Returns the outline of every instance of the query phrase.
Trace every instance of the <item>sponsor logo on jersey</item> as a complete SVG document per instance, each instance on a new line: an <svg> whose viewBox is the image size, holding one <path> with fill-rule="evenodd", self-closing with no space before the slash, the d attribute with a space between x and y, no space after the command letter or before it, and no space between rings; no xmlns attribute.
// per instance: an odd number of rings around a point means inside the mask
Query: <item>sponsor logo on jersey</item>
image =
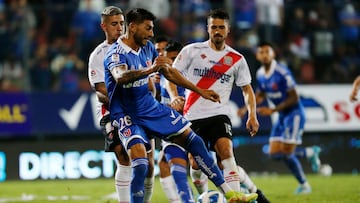
<svg viewBox="0 0 360 203"><path fill-rule="evenodd" d="M215 79L217 80L219 79L221 83L228 82L230 82L231 75L226 74L221 72L218 72L213 69L207 68L195 68L193 74L195 76L199 76L205 78Z"/></svg>

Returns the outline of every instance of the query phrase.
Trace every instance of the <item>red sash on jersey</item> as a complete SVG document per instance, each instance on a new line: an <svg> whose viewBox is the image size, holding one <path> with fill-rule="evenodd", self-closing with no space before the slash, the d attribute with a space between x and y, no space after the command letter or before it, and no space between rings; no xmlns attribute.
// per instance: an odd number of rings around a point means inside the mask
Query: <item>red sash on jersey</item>
<svg viewBox="0 0 360 203"><path fill-rule="evenodd" d="M223 74L231 68L233 64L234 64L242 58L242 56L232 52L229 52L220 59L220 60L210 69ZM192 91L191 90L187 99L183 110L184 114L185 115L193 104L200 98L200 95ZM199 82L195 85L203 89L207 89L213 85L217 80L216 78L208 78L204 77L199 80Z"/></svg>

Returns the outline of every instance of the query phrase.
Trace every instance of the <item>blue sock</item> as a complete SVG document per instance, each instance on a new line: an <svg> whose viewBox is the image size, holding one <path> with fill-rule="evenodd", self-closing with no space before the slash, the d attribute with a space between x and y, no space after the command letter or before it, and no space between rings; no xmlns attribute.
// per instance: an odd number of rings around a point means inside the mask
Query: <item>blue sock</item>
<svg viewBox="0 0 360 203"><path fill-rule="evenodd" d="M191 153L194 158L194 159L204 174L206 174L213 183L218 187L225 182L222 174L220 170L216 164L215 163L210 153L205 146L204 142L203 142L202 138L193 132L191 132L188 136L186 140L185 149L189 152Z"/></svg>
<svg viewBox="0 0 360 203"><path fill-rule="evenodd" d="M284 161L292 173L301 185L302 184L306 182L306 178L302 167L300 162L296 156L294 155L296 154L291 154L289 155L285 155L284 157Z"/></svg>
<svg viewBox="0 0 360 203"><path fill-rule="evenodd" d="M178 193L183 203L194 203L194 200L192 195L192 191L190 186L188 183L187 175L187 171L186 167L183 166L178 164L173 164L171 167L171 172L175 181L178 191Z"/></svg>
<svg viewBox="0 0 360 203"><path fill-rule="evenodd" d="M299 158L307 158L306 149L305 147L297 147L295 150L295 155Z"/></svg>
<svg viewBox="0 0 360 203"><path fill-rule="evenodd" d="M148 159L146 158L138 158L131 161L132 168L133 172L132 171L131 190L131 202L134 203L143 203L144 199L144 184L145 178L147 174L148 168Z"/></svg>

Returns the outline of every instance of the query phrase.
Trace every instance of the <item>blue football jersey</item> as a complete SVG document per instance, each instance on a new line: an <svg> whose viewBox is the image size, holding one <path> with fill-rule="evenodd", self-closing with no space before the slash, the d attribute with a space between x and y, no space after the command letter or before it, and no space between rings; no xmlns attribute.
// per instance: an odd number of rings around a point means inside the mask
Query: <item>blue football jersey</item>
<svg viewBox="0 0 360 203"><path fill-rule="evenodd" d="M255 91L260 91L265 93L267 98L275 105L277 105L287 99L287 91L296 87L296 83L289 69L285 66L274 61L273 60L269 73L265 74L265 70L262 66L257 72L256 79L257 77L257 90ZM279 112L280 114L289 113L290 111L298 109L302 111L303 107L299 100L298 104L290 108L283 112Z"/></svg>
<svg viewBox="0 0 360 203"><path fill-rule="evenodd" d="M150 106L154 104L154 99L149 91L148 86L148 76L145 76L134 81L130 83L121 85L116 85L116 81L114 79L111 74L111 69L120 65L125 65L131 70L136 70L140 69L145 68L152 65L152 63L157 56L157 53L152 43L149 41L146 46L139 48L138 52L134 51L120 40L118 42L114 43L111 48L110 48L104 61L105 73L105 81L107 88L110 104L110 112L117 112L125 107L127 113L146 111Z"/></svg>
<svg viewBox="0 0 360 203"><path fill-rule="evenodd" d="M111 74L112 68L122 65L126 65L129 70L137 70L151 66L153 62L158 55L152 43L149 40L146 45L142 47L136 52L120 40L111 46L104 61L105 73L105 81L107 88L109 99L109 107L112 120L116 120L117 121L123 112L130 116L133 124L138 125L154 135L163 139L169 139L170 137L180 133L190 126L190 123L174 110L160 103L153 97L148 88L148 84L149 76L145 76L127 84L117 85Z"/></svg>

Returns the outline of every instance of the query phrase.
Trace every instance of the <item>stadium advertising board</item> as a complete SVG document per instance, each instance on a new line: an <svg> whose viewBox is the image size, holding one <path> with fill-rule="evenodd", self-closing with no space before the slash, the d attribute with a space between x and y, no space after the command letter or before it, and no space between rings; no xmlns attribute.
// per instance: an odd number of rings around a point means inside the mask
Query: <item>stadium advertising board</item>
<svg viewBox="0 0 360 203"><path fill-rule="evenodd" d="M323 132L346 131L360 131L360 102L352 103L349 101L349 97L352 85L301 85L298 89L305 107L307 122L305 126L305 132Z"/></svg>
<svg viewBox="0 0 360 203"><path fill-rule="evenodd" d="M76 136L80 134L95 134L99 132L99 125L96 119L96 95L91 93L76 93L72 94L58 93L7 94L0 93L0 138L4 137L24 135L33 136L40 134L47 136L58 134ZM351 89L351 85L300 85L299 92L307 114L307 122L305 128L305 132L323 132L346 131L359 131L360 127L359 123L360 119L360 103L353 103L349 102L349 94ZM245 126L246 118L239 118L237 115L238 108L244 105L242 93L239 88L233 92L229 105L231 109L231 117L234 133L240 133L245 132ZM258 117L260 125L260 131L266 132L270 130L272 125L272 119L276 118L276 114L271 117Z"/></svg>
<svg viewBox="0 0 360 203"><path fill-rule="evenodd" d="M1 93L0 96L0 136L5 134L9 135L20 134L29 134L31 131L31 124L29 103L27 95L23 94L13 94Z"/></svg>

